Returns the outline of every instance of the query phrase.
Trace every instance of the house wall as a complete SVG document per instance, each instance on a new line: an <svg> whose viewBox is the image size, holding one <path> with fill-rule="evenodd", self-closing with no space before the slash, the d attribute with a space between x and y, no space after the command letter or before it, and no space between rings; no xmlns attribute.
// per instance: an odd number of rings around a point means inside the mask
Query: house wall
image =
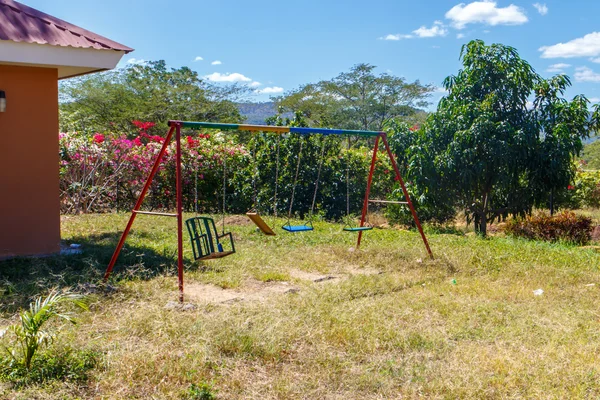
<svg viewBox="0 0 600 400"><path fill-rule="evenodd" d="M14 256L51 254L60 251L59 159L58 150L58 69L0 65L0 89L6 92L7 107L5 112L0 114L0 259Z"/></svg>

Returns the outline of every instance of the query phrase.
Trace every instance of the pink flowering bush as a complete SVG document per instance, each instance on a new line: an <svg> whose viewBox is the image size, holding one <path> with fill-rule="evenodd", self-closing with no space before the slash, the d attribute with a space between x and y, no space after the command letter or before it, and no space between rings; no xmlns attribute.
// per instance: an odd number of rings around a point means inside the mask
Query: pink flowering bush
<svg viewBox="0 0 600 400"><path fill-rule="evenodd" d="M280 171L276 171L277 135L256 135L246 146L234 143L232 134L216 133L184 132L181 140L182 158L182 189L184 210L213 213L221 211L223 202L223 178L226 170L227 212L240 213L254 207L262 212L272 212L275 201L275 176L278 175L277 194L277 211L283 215L287 213L295 179L299 145L304 140L293 211L297 215L306 215L311 208L320 160L322 141L318 136L308 138L292 136L280 142ZM61 208L63 213L80 213L122 211L130 211L134 206L164 142L165 137L148 133L153 126L151 122L133 121L140 133L134 137L112 133L97 133L90 135L73 132L59 134ZM361 147L348 152L342 149L342 138L332 138L328 143L316 199L316 210L328 218L339 219L346 214L346 169L350 166L349 185L351 214L361 210L371 158L371 148ZM174 210L176 206L176 144L173 139L167 148L143 205L145 210ZM376 166L371 194L373 198L388 198L397 186L391 165L382 151Z"/></svg>
<svg viewBox="0 0 600 400"><path fill-rule="evenodd" d="M146 130L153 126L152 123L133 121L142 130L137 137L130 139L123 135L95 133L92 137L74 132L59 134L60 152L60 173L61 211L65 213L77 213L104 212L114 210L131 210L140 193L164 142L164 137L147 135ZM207 135L197 134L182 137L182 172L184 209L193 210L197 199L200 209L205 210L218 204L218 198L222 190L223 164L226 161L228 171L240 170L247 155L243 147L227 141L219 137L213 138ZM175 166L176 144L173 139L164 156L144 203L145 208L156 209L174 209L176 200L175 185Z"/></svg>

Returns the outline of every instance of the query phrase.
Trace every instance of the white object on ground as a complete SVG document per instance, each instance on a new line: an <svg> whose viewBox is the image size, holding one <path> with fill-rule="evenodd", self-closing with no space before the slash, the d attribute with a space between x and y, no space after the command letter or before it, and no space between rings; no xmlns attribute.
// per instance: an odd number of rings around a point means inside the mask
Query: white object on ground
<svg viewBox="0 0 600 400"><path fill-rule="evenodd" d="M533 293L536 296L540 296L544 293L543 289L536 289L538 290L534 290Z"/></svg>

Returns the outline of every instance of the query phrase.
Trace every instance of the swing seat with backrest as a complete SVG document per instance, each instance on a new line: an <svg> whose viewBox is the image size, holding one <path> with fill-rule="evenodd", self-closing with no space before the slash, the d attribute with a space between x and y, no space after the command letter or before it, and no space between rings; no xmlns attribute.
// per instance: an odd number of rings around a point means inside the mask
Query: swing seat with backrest
<svg viewBox="0 0 600 400"><path fill-rule="evenodd" d="M185 221L190 237L195 260L203 260L221 258L235 253L235 246L231 232L224 233L219 236L213 218L196 216ZM228 246L228 250L224 250L222 239L228 237Z"/></svg>

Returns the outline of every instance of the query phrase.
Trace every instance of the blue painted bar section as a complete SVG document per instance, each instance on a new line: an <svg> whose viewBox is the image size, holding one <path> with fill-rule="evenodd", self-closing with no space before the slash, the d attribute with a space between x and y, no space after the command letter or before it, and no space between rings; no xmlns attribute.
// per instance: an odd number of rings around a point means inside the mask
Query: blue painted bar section
<svg viewBox="0 0 600 400"><path fill-rule="evenodd" d="M172 126L178 123L184 128L199 129L203 128L208 129L231 130L247 130L269 132L283 133L288 132L303 135L317 134L328 135L341 135L358 136L375 137L380 135L384 132L357 130L344 130L338 129L316 128L290 127L270 126L239 124L231 124L202 122L180 121L169 121L169 126Z"/></svg>
<svg viewBox="0 0 600 400"><path fill-rule="evenodd" d="M312 134L333 135L340 135L361 136L365 136L374 137L379 136L382 132L373 131L353 130L330 129L324 128L312 128L294 127L290 127L290 133L294 133L304 135Z"/></svg>

